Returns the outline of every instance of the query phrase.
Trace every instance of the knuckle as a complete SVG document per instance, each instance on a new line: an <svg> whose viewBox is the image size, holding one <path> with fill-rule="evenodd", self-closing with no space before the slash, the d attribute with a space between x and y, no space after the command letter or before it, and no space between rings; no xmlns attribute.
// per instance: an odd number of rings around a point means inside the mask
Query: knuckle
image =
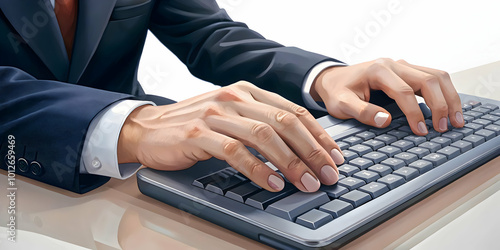
<svg viewBox="0 0 500 250"><path fill-rule="evenodd" d="M305 108L299 105L292 103L291 106L291 110L293 110L296 116L305 116L310 115L309 111Z"/></svg>
<svg viewBox="0 0 500 250"><path fill-rule="evenodd" d="M435 112L440 113L447 113L448 111L448 105L445 103L444 102L436 104L434 108Z"/></svg>
<svg viewBox="0 0 500 250"><path fill-rule="evenodd" d="M423 77L422 82L422 84L426 86L430 86L439 85L439 80L437 76L431 75L430 74Z"/></svg>
<svg viewBox="0 0 500 250"><path fill-rule="evenodd" d="M407 61L403 59L400 59L396 61L398 62L396 63L407 64L409 63Z"/></svg>
<svg viewBox="0 0 500 250"><path fill-rule="evenodd" d="M446 80L451 79L449 73L445 71L439 70L438 70L437 74L441 79L445 79Z"/></svg>
<svg viewBox="0 0 500 250"><path fill-rule="evenodd" d="M263 170L262 167L262 165L255 162L251 160L248 160L243 163L243 165L244 167L249 170L249 172L250 176L254 176L256 175Z"/></svg>
<svg viewBox="0 0 500 250"><path fill-rule="evenodd" d="M234 156L237 152L243 148L244 148L243 144L239 141L232 139L233 140L228 140L228 141L224 143L223 150L224 154L227 156Z"/></svg>
<svg viewBox="0 0 500 250"><path fill-rule="evenodd" d="M204 122L198 119L194 121L187 127L186 136L188 138L194 138L198 137L203 133L205 129L205 125Z"/></svg>
<svg viewBox="0 0 500 250"><path fill-rule="evenodd" d="M311 151L307 157L307 160L311 162L315 162L319 160L321 160L322 152L322 150L320 149L315 149Z"/></svg>
<svg viewBox="0 0 500 250"><path fill-rule="evenodd" d="M272 127L270 125L263 123L258 123L260 124L256 124L252 129L252 135L255 136L260 143L265 143L269 141L273 136L274 135L274 131Z"/></svg>
<svg viewBox="0 0 500 250"><path fill-rule="evenodd" d="M296 157L287 165L287 169L289 170L293 170L299 168L301 165L301 160L297 157Z"/></svg>
<svg viewBox="0 0 500 250"><path fill-rule="evenodd" d="M394 60L389 58L380 58L375 60L374 64L382 65L383 66L390 66L393 62L394 64Z"/></svg>
<svg viewBox="0 0 500 250"><path fill-rule="evenodd" d="M222 111L220 105L215 102L208 102L203 109L203 116L205 117L213 115L221 115Z"/></svg>
<svg viewBox="0 0 500 250"><path fill-rule="evenodd" d="M412 96L414 95L414 91L410 86L406 85L403 85L399 87L395 91L401 95L406 96Z"/></svg>
<svg viewBox="0 0 500 250"><path fill-rule="evenodd" d="M284 111L279 111L275 116L276 121L282 124L283 126L288 127L295 125L298 121L298 118L294 115L288 112Z"/></svg>
<svg viewBox="0 0 500 250"><path fill-rule="evenodd" d="M237 101L242 101L242 100L236 92L229 87L220 88L216 96L216 100L224 102Z"/></svg>

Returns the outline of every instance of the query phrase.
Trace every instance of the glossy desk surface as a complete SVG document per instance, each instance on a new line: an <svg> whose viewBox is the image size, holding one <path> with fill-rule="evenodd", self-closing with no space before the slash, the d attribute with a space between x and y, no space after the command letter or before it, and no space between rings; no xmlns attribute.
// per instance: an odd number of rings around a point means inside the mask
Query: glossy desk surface
<svg viewBox="0 0 500 250"><path fill-rule="evenodd" d="M103 186L84 195L79 195L18 176L16 182L17 188L17 243L6 241L7 207L6 172L2 170L0 174L0 185L5 190L0 199L0 249L192 249L263 249L268 247L146 196L139 192L135 176L123 181L114 179ZM449 224L455 221L470 209L500 190L500 156L433 194L348 244L345 249L369 249L422 247ZM500 95L500 69L500 61L451 75L459 92L467 93L497 99ZM444 245L448 242L455 244L470 241L462 232L450 230L440 241ZM469 222L467 230L478 231L487 238L494 239L498 231L485 230L476 224ZM495 225L500 225L500 216L492 217Z"/></svg>

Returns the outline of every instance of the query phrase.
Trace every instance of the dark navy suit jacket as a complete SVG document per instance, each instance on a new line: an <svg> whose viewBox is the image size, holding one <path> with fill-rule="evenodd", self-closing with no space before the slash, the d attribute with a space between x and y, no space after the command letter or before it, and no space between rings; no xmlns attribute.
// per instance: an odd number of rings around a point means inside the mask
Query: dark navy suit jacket
<svg viewBox="0 0 500 250"><path fill-rule="evenodd" d="M80 156L88 127L94 116L109 105L120 100L129 99L144 99L144 93L137 80L137 68L148 29L184 63L193 75L219 85L227 85L240 80L246 80L264 89L275 92L299 104L303 104L300 90L307 72L317 63L333 59L296 48L284 46L266 39L242 23L232 21L225 12L212 0L80 0L74 46L71 61L68 60L61 34L49 0L0 0L0 152L3 158L7 153L7 135L14 135L16 139L15 155L18 159L16 173L43 182L79 193L88 191L106 182L110 178L79 173ZM155 98L157 104L169 104L172 100ZM1 168L6 169L6 164L2 160Z"/></svg>

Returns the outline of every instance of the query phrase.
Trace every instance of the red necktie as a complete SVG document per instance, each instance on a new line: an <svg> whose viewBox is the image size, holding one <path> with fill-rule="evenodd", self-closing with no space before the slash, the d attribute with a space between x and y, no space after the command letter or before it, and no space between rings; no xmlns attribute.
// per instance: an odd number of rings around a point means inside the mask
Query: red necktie
<svg viewBox="0 0 500 250"><path fill-rule="evenodd" d="M73 45L76 27L77 18L77 14L78 0L55 0L54 13L55 11L56 16L61 32L69 59L71 59Z"/></svg>

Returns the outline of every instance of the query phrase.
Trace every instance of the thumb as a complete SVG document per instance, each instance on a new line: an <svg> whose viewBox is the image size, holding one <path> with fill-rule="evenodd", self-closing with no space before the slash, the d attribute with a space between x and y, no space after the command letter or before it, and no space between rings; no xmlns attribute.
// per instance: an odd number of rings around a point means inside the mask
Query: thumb
<svg viewBox="0 0 500 250"><path fill-rule="evenodd" d="M342 95L345 100L338 102L341 104L336 107L328 107L328 110L334 110L337 112L329 112L332 113L336 113L338 114L337 118L353 118L365 124L375 127L380 128L388 126L392 122L392 117L390 113L385 109L379 106L370 103L360 99L354 92L350 92L350 94ZM335 117L335 114L331 115ZM339 110L341 114L338 113Z"/></svg>

